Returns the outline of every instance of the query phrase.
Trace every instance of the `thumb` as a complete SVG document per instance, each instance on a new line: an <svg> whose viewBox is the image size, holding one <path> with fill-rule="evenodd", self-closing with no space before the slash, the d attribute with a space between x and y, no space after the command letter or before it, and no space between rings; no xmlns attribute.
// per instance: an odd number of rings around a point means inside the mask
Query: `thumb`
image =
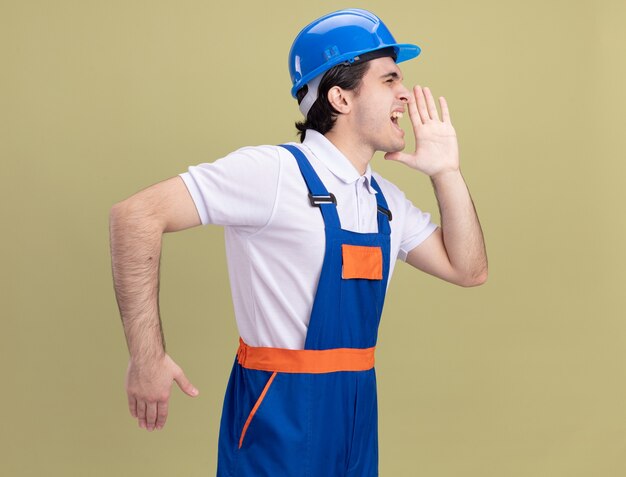
<svg viewBox="0 0 626 477"><path fill-rule="evenodd" d="M174 377L174 379L178 385L181 390L186 394L192 397L198 396L199 392L192 384L187 378L181 370L178 375Z"/></svg>
<svg viewBox="0 0 626 477"><path fill-rule="evenodd" d="M406 163L408 159L408 155L401 151L397 151L399 152L388 152L384 155L384 159L387 160L399 162L404 163Z"/></svg>

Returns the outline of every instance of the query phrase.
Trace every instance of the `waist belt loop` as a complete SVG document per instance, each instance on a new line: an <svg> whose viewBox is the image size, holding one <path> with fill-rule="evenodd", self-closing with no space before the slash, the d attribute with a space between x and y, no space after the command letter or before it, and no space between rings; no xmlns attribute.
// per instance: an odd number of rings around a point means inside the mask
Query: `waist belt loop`
<svg viewBox="0 0 626 477"><path fill-rule="evenodd" d="M243 366L246 361L246 352L248 348L248 347L240 337L239 340L239 347L237 351L237 359L239 363Z"/></svg>
<svg viewBox="0 0 626 477"><path fill-rule="evenodd" d="M288 373L307 373L318 374L342 371L365 371L373 368L375 347L367 348L340 348L324 350L294 350L281 348L259 347L250 347L239 337L239 348L237 352L238 363L243 367L249 369Z"/></svg>

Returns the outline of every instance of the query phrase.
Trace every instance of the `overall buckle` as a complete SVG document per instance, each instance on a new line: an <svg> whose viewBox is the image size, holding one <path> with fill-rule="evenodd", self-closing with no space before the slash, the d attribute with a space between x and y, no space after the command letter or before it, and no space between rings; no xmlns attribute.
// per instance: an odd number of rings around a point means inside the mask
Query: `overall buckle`
<svg viewBox="0 0 626 477"><path fill-rule="evenodd" d="M308 195L311 206L318 206L318 207L322 204L329 204L331 203L336 205L337 203L335 196L331 193L328 195L312 195L310 192Z"/></svg>
<svg viewBox="0 0 626 477"><path fill-rule="evenodd" d="M377 207L378 211L387 216L389 221L392 221L392 215L391 211L379 205Z"/></svg>

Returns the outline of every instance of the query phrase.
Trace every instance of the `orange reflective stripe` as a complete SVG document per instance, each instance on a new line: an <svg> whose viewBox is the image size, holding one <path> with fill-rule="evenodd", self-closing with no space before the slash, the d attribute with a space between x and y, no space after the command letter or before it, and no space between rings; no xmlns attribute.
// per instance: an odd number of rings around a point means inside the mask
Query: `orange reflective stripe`
<svg viewBox="0 0 626 477"><path fill-rule="evenodd" d="M382 251L380 247L358 246L342 244L342 257L343 261L342 274L342 278L346 279L359 278L378 280L382 280L383 275L382 258Z"/></svg>
<svg viewBox="0 0 626 477"><path fill-rule="evenodd" d="M374 357L375 347L363 349L351 348L340 348L324 350L295 350L279 348L259 347L250 347L240 338L240 344L237 354L238 363L245 368L257 370L274 371L284 373L310 373L317 374L341 371L365 371L374 367Z"/></svg>
<svg viewBox="0 0 626 477"><path fill-rule="evenodd" d="M245 435L250 424L254 416L262 402L269 388L277 373L275 371L269 379L264 388L261 394L257 400L246 421L242 430L239 442L239 448L241 448Z"/></svg>

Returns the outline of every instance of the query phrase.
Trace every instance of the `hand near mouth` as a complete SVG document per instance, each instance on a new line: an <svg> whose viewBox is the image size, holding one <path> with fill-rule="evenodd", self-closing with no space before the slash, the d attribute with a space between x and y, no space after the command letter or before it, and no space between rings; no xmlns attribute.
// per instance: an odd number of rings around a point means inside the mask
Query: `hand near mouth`
<svg viewBox="0 0 626 477"><path fill-rule="evenodd" d="M444 97L439 97L443 120L440 120L435 101L429 88L416 85L408 104L408 109L415 137L415 152L407 153L402 151L385 153L385 159L397 161L426 174L431 177L448 172L457 172L459 168L459 160L458 143L455 131L451 121L447 103Z"/></svg>

